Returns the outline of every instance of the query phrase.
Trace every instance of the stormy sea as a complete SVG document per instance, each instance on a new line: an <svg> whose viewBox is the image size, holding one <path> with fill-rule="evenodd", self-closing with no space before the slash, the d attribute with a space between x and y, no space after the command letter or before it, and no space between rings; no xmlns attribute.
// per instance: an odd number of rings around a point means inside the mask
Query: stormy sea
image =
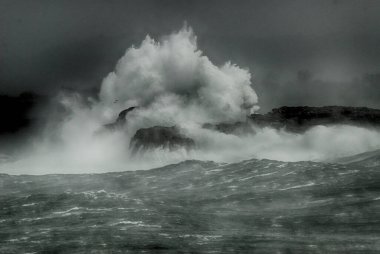
<svg viewBox="0 0 380 254"><path fill-rule="evenodd" d="M47 99L47 103L36 113L40 118L35 129L14 139L8 134L7 142L0 142L0 253L194 253L274 253L278 254L335 253L380 253L380 110L375 108L347 106L282 106L267 112L260 111L260 105L249 70L228 62L217 66L198 48L197 39L191 27L186 26L158 41L148 36L139 45L128 48L111 73L104 78L96 95L65 90ZM26 94L16 99L6 96L2 107L10 117L1 126L1 131L12 131L23 119L20 113L8 113L7 108L29 107L34 96Z"/></svg>
<svg viewBox="0 0 380 254"><path fill-rule="evenodd" d="M16 176L4 174L0 175L0 226L0 253L287 253L380 253L380 151L343 159L339 163L291 162L252 159L234 163L220 163L192 160L148 170L95 174L55 174L35 176L27 175Z"/></svg>

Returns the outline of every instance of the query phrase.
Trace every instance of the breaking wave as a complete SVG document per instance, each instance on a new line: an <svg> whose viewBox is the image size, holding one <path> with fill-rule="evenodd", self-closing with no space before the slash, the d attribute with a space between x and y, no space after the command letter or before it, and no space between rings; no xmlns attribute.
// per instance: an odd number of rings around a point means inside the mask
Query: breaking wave
<svg viewBox="0 0 380 254"><path fill-rule="evenodd" d="M317 126L301 134L296 134L274 129L253 127L255 134L247 134L240 136L222 133L202 128L205 123L244 121L247 115L258 110L258 98L253 88L250 71L228 62L220 66L215 65L198 49L196 36L190 27L186 26L179 31L164 37L158 41L147 36L138 47L130 47L118 62L113 72L106 76L102 83L98 99L84 97L78 94L67 94L58 96L58 102L65 108L65 115L58 120L51 119L41 136L35 138L31 144L1 166L0 171L8 173L26 173L31 174L101 172L146 169L189 159L209 160L230 162L250 158L266 158L287 161L312 160L319 161L341 156L345 156L380 148L380 131L345 125L328 127ZM138 129L157 125L168 126L177 126L198 145L192 150L181 149L174 151L159 149L135 155L129 151L129 142ZM104 125L114 121L119 112L131 106L139 107L128 114L127 124L112 131L104 131Z"/></svg>

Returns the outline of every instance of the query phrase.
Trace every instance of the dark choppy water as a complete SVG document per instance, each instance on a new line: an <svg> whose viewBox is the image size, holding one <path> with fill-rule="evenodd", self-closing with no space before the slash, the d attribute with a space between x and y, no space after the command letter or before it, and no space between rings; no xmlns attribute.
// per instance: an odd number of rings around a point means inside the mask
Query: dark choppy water
<svg viewBox="0 0 380 254"><path fill-rule="evenodd" d="M239 163L222 165L209 162L190 161L157 169L145 171L99 174L27 176L0 175L0 253L287 253L380 253L380 166L341 165L306 162L288 163L265 160L250 160Z"/></svg>

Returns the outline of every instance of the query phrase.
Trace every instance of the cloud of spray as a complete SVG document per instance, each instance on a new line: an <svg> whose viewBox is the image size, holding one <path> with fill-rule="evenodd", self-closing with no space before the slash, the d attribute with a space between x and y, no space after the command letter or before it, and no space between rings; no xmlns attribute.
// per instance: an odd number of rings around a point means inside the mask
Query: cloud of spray
<svg viewBox="0 0 380 254"><path fill-rule="evenodd" d="M288 161L305 160L322 160L334 157L351 155L380 147L380 132L352 126L316 127L301 135L265 128L256 130L256 135L235 136L201 128L203 123L228 122L242 120L257 108L257 96L251 85L251 77L250 72L228 62L218 68L197 47L196 38L191 28L185 27L179 31L163 38L158 42L147 36L140 46L129 48L117 64L115 70L104 79L99 96L99 100L87 99L75 94L62 96L58 99L67 112L60 121L52 121L41 137L37 139L13 161L0 165L0 172L37 174L48 173L69 173L100 172L145 169L189 159L195 159L221 161L236 161L255 157ZM137 129L154 125L177 126L198 145L195 150L189 151L184 150L170 151L159 149L132 156L129 150L129 142ZM112 122L120 111L131 106L140 106L137 110L130 112L127 117L127 124L122 128L111 131L105 131L104 124Z"/></svg>
<svg viewBox="0 0 380 254"><path fill-rule="evenodd" d="M229 121L242 119L247 113L252 111L257 101L257 96L251 86L251 76L248 70L242 69L228 62L220 67L214 65L197 47L196 37L191 28L185 27L178 32L170 35L157 42L148 36L138 48L134 47L128 49L123 57L119 60L114 71L105 78L101 87L100 100L106 109L113 109L112 117L121 110L131 106L139 106L144 108L144 116L156 123L161 120L174 122L182 125L186 122L201 123L206 121L210 122Z"/></svg>

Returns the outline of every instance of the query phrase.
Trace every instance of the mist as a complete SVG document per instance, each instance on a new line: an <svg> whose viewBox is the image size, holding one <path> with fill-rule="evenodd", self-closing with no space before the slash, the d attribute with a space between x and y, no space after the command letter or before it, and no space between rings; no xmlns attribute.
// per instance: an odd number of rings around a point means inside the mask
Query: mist
<svg viewBox="0 0 380 254"><path fill-rule="evenodd" d="M233 162L252 158L288 161L299 161L303 160L324 161L380 148L380 131L373 129L342 125L325 127L317 126L301 134L289 133L285 131L251 126L253 132L239 136L202 128L203 123L212 123L245 121L247 115L259 110L260 101L254 89L251 72L248 68L242 68L228 61L220 65L216 65L198 48L196 35L191 28L185 25L182 29L156 40L148 35L138 46L129 47L116 65L114 70L104 78L97 98L88 97L75 93L62 93L56 97L56 103L65 110L57 116L53 111L48 114L48 123L41 133L32 138L30 143L13 154L0 165L0 172L16 174L77 173L99 173L103 172L147 169L191 159L224 162ZM190 150L180 149L173 151L166 149L159 149L143 151L138 154L132 154L129 147L130 140L139 128L158 126L177 126L181 132L195 141L196 147ZM108 130L103 126L113 122L120 111L133 106L139 107L128 114L124 125L113 130Z"/></svg>

